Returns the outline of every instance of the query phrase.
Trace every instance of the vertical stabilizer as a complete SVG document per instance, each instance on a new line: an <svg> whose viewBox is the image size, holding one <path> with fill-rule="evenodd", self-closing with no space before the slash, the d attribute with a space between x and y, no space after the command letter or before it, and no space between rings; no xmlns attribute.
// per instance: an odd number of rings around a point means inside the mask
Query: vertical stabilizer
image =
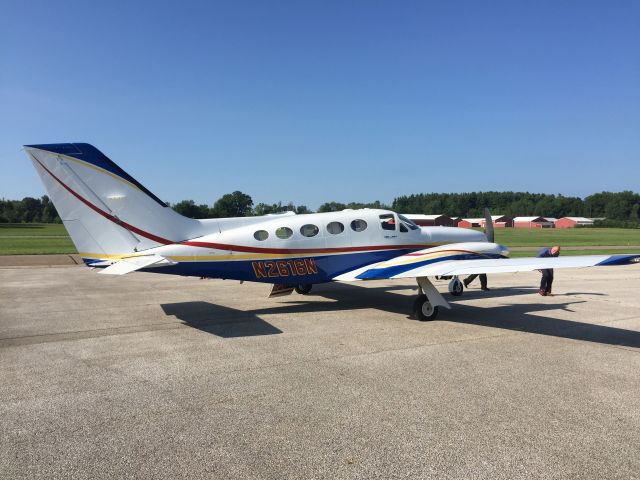
<svg viewBox="0 0 640 480"><path fill-rule="evenodd" d="M41 178L80 255L90 258L103 258L110 255L123 255L185 240L199 228L199 222L179 215L92 145L80 143L29 145L24 148Z"/></svg>

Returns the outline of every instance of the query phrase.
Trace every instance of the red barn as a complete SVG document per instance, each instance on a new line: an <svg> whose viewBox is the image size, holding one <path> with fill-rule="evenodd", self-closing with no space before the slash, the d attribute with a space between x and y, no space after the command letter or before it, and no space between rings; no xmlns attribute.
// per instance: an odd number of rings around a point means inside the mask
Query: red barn
<svg viewBox="0 0 640 480"><path fill-rule="evenodd" d="M486 223L484 218L465 218L460 221L457 226L464 228L485 228ZM493 215L491 217L495 228L509 228L513 227L513 218L508 216L500 215Z"/></svg>
<svg viewBox="0 0 640 480"><path fill-rule="evenodd" d="M514 227L514 219L511 217L503 215L495 215L491 217L495 228L510 228ZM483 224L484 227L484 221Z"/></svg>
<svg viewBox="0 0 640 480"><path fill-rule="evenodd" d="M446 215L442 214L431 215L419 214L402 214L406 217L411 220L418 225L423 226L446 226L451 227L455 225L452 219Z"/></svg>
<svg viewBox="0 0 640 480"><path fill-rule="evenodd" d="M553 228L554 226L553 222L548 221L546 218L538 216L532 216L528 217L514 217L513 222L515 228Z"/></svg>
<svg viewBox="0 0 640 480"><path fill-rule="evenodd" d="M458 227L467 228L479 228L483 226L484 224L484 219L482 218L464 218L458 223Z"/></svg>
<svg viewBox="0 0 640 480"><path fill-rule="evenodd" d="M595 222L591 219L583 217L562 217L555 222L555 228L573 228L577 226L592 226Z"/></svg>

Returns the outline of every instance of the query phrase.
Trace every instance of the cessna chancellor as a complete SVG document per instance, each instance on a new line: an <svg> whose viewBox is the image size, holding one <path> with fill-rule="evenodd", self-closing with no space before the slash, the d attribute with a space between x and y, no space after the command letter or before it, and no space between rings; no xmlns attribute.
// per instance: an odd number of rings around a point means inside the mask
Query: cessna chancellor
<svg viewBox="0 0 640 480"><path fill-rule="evenodd" d="M294 287L300 293L309 293L313 284L332 281L356 281L378 279L417 278L419 294L414 303L414 313L420 320L431 320L437 316L439 307L451 308L428 277L451 276L449 291L455 295L461 295L463 287L457 276L466 274L529 271L537 269L621 265L640 262L640 255L595 255L554 258L508 258L508 249L493 242L493 230L489 219L487 234L473 230L447 227L419 227L403 216L387 210L367 209L299 215L292 214L197 220L179 215L92 145L80 143L25 145L26 153L33 163L80 255L88 266L102 268L100 273L120 275L138 270L159 273L273 283L272 294L291 293Z"/></svg>

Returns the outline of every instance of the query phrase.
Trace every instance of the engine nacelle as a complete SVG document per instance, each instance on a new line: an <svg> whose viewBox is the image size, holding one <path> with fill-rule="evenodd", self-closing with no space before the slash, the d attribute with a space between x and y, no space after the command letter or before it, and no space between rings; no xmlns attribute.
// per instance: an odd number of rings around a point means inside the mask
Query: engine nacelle
<svg viewBox="0 0 640 480"><path fill-rule="evenodd" d="M468 254L470 259L485 258L508 258L510 253L507 247L496 243L482 242L465 242L461 243L448 244L413 252L412 255L418 255L441 252L448 254L455 252L457 252L463 255Z"/></svg>

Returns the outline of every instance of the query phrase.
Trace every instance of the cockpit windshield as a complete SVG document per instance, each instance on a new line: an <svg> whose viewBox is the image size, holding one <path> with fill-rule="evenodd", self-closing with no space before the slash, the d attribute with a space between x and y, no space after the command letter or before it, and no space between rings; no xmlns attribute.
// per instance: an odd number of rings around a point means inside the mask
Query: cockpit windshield
<svg viewBox="0 0 640 480"><path fill-rule="evenodd" d="M398 217L401 222L406 225L409 229L414 230L420 229L418 225L417 225L412 221L404 216L398 213Z"/></svg>

